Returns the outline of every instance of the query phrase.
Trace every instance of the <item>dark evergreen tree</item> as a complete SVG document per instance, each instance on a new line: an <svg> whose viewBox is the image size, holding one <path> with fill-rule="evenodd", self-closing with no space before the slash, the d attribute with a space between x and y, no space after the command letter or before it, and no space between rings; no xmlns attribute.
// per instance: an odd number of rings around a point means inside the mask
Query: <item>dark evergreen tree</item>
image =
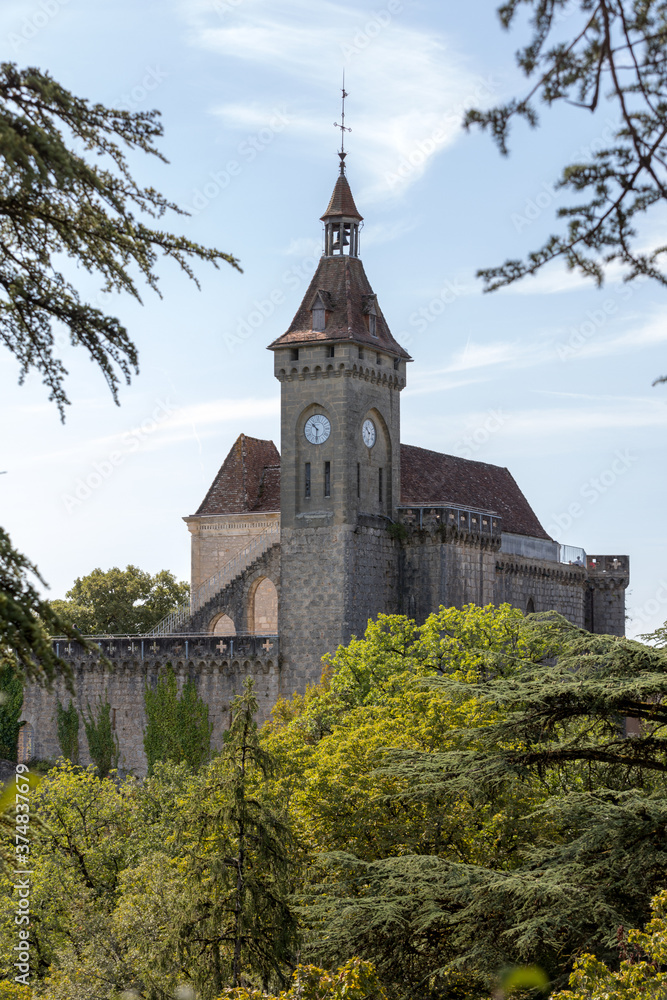
<svg viewBox="0 0 667 1000"><path fill-rule="evenodd" d="M181 939L185 954L206 960L206 970L197 984L205 996L216 997L225 986L286 984L296 961L296 919L288 902L296 844L279 805L271 800L268 782L273 770L272 758L261 746L254 716L258 708L251 677L246 679L243 694L233 701L231 723L222 752L209 766L203 790L199 792L184 835L190 840L188 876L197 890L189 923L182 928Z"/></svg>
<svg viewBox="0 0 667 1000"><path fill-rule="evenodd" d="M21 724L21 716L23 701L23 684L16 671L11 669L9 661L6 668L1 670L0 675L0 756L11 761L16 761L18 752L18 741Z"/></svg>

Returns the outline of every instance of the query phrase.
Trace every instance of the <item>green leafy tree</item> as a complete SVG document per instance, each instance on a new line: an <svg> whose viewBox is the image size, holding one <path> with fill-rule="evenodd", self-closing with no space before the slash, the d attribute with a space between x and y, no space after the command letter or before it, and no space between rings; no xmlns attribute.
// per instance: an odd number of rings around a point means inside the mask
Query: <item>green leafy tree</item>
<svg viewBox="0 0 667 1000"><path fill-rule="evenodd" d="M80 723L78 709L71 698L68 708L64 708L58 699L56 706L57 718L57 733L59 746L63 756L74 764L78 764L79 758L79 727Z"/></svg>
<svg viewBox="0 0 667 1000"><path fill-rule="evenodd" d="M279 996L269 996L262 991L243 987L224 990L218 1000L387 1000L387 995L371 963L356 958L350 960L334 972L330 972L312 965L306 966L299 965L295 971L290 989L286 992L281 992Z"/></svg>
<svg viewBox="0 0 667 1000"><path fill-rule="evenodd" d="M146 686L144 695L147 723L144 738L144 746L147 757L149 774L152 774L157 761L184 762L196 769L210 758L211 725L209 721L208 707L198 695L195 683L189 680L185 682L179 696L177 680L172 665L168 663L165 675L158 678L155 688Z"/></svg>
<svg viewBox="0 0 667 1000"><path fill-rule="evenodd" d="M188 598L189 584L177 581L171 572L164 570L152 575L129 564L124 570L114 567L106 571L97 568L87 575L77 579L66 595L68 600L53 600L50 605L59 616L84 634L144 634Z"/></svg>
<svg viewBox="0 0 667 1000"><path fill-rule="evenodd" d="M138 362L137 350L121 321L85 301L64 272L63 261L79 266L100 280L102 291L126 293L140 301L140 281L158 292L157 262L164 255L196 282L191 261L226 262L239 268L233 255L202 246L163 229L151 228L141 218L158 219L168 211L184 213L152 187L140 187L130 173L125 151L137 151L164 160L155 143L163 135L158 112L128 112L93 103L76 96L36 68L21 70L11 63L1 63L0 76L0 340L20 363L20 382L32 371L39 373L63 419L68 400L63 383L67 372L58 354L56 334L65 331L72 345L84 349L103 375L116 402L121 378L128 382ZM76 638L76 632L41 598L30 580L32 574L43 583L34 565L12 546L8 535L0 527L0 653L16 658L20 673L47 685L60 672L68 676L68 665L55 655L48 640L48 633Z"/></svg>
<svg viewBox="0 0 667 1000"><path fill-rule="evenodd" d="M513 801L519 806L515 824L498 826L501 840L514 837L513 849L498 850L489 839L487 857L456 858L449 852L433 851L367 860L342 849L323 863L326 873L310 900L327 931L319 946L326 953L352 952L375 961L380 972L398 980L402 964L406 980L421 972L426 983L435 976L434 996L446 995L453 974L463 972L474 981L481 995L490 987L492 971L517 962L538 963L558 983L581 951L593 951L602 961L613 961L618 927L641 924L647 919L650 900L667 877L667 850L662 832L667 824L667 742L664 738L667 658L664 652L618 637L588 635L554 614L528 618L520 627L526 637L546 638L549 656L537 662L528 659L510 674L492 673L477 680L446 672L422 683L454 700L474 697L492 709L476 728L452 732L450 742L431 752L397 748L389 753L377 773L378 781L397 781L393 803L450 809L455 802L470 802L473 819L488 806L493 814ZM638 732L626 731L626 719L639 720ZM403 944L400 957L390 944L399 934Z"/></svg>
<svg viewBox="0 0 667 1000"><path fill-rule="evenodd" d="M645 233L637 234L644 216L659 214L667 198L667 13L662 0L508 0L497 9L501 24L507 30L515 25L521 12L529 13L531 38L516 54L518 66L532 82L526 94L488 110L468 110L463 124L489 130L503 155L507 155L510 128L515 119L522 119L534 128L539 124L537 101L551 106L560 102L592 114L605 106L619 117L605 146L583 161L565 165L557 186L574 194L574 204L558 209L557 216L565 221L564 228L523 260L513 259L478 272L490 291L532 274L557 257L600 285L611 264L619 265L625 281L644 275L666 285L665 244L659 239L646 249Z"/></svg>
<svg viewBox="0 0 667 1000"><path fill-rule="evenodd" d="M112 728L110 704L106 701L100 705L95 716L88 705L88 717L84 719L84 725L90 756L96 766L98 775L102 778L106 778L110 771L117 768L119 757L119 747L117 738Z"/></svg>

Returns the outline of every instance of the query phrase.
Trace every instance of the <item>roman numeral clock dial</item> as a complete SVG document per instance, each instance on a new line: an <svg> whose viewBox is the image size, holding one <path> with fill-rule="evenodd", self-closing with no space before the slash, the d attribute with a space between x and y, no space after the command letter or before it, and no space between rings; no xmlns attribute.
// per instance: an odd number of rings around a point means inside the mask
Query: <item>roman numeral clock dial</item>
<svg viewBox="0 0 667 1000"><path fill-rule="evenodd" d="M307 420L304 430L305 436L310 443L315 445L324 443L330 435L331 427L329 420L324 414L315 414Z"/></svg>
<svg viewBox="0 0 667 1000"><path fill-rule="evenodd" d="M372 420L366 419L362 426L362 437L364 442L367 447L371 448L374 446L376 439L376 429Z"/></svg>

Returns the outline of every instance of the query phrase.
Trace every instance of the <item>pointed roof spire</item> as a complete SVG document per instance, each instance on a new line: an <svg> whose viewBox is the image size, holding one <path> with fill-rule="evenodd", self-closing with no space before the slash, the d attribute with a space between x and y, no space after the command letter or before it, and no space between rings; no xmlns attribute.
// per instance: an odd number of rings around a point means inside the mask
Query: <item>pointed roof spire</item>
<svg viewBox="0 0 667 1000"><path fill-rule="evenodd" d="M362 221L363 218L358 211L356 207L347 177L342 172L338 177L329 203L325 212L321 217L322 222L337 217L342 217L355 219Z"/></svg>
<svg viewBox="0 0 667 1000"><path fill-rule="evenodd" d="M341 124L334 123L334 127L341 129L341 147L338 153L340 160L340 171L328 207L320 220L324 221L339 217L364 221L357 209L345 173L345 159L347 155L344 149L344 132L351 132L351 128L345 126L345 99L348 95L345 89L345 76L343 71Z"/></svg>

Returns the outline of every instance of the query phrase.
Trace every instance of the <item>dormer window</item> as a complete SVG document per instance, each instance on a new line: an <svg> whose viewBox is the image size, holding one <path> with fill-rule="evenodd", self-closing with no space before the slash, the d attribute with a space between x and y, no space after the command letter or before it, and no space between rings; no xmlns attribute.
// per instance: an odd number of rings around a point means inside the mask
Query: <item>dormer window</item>
<svg viewBox="0 0 667 1000"><path fill-rule="evenodd" d="M334 302L330 293L323 289L321 289L316 292L311 302L310 307L312 318L312 330L315 332L324 332L329 316L334 308Z"/></svg>
<svg viewBox="0 0 667 1000"><path fill-rule="evenodd" d="M313 331L323 332L325 330L326 320L326 312L322 303L318 302L314 307L312 311L312 327Z"/></svg>

